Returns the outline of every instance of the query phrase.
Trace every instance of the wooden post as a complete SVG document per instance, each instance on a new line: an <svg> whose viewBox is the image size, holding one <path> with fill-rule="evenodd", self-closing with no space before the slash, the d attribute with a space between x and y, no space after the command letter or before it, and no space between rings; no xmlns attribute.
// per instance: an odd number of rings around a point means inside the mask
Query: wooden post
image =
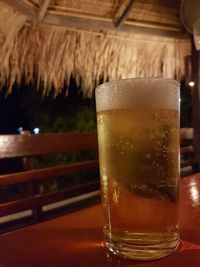
<svg viewBox="0 0 200 267"><path fill-rule="evenodd" d="M35 162L36 161L32 158L23 157L23 160L24 170L29 170L34 169ZM39 195L40 193L40 182L36 181L33 181L31 184L31 189L30 187L31 195L32 196ZM35 223L37 223L40 219L42 215L42 209L41 207L37 207L32 209L33 215L34 224ZM31 136L31 132L29 131L22 131L20 134L22 135Z"/></svg>
<svg viewBox="0 0 200 267"><path fill-rule="evenodd" d="M192 121L194 132L194 139L193 139L195 155L197 159L198 163L198 166L200 166L200 51L197 51L193 44L192 53L192 78L195 83L194 87L192 89L192 106L193 108Z"/></svg>

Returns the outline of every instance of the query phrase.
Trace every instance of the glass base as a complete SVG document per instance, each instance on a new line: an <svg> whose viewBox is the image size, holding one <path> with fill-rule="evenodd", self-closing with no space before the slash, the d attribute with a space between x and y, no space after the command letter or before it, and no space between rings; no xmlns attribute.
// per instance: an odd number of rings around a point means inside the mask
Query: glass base
<svg viewBox="0 0 200 267"><path fill-rule="evenodd" d="M172 253L178 247L179 243L179 237L178 230L170 233L134 233L126 232L122 234L124 235L119 235L119 233L115 235L108 235L104 230L105 238L105 244L108 249L113 253L122 257L131 259L140 260L151 260L161 258L166 256Z"/></svg>

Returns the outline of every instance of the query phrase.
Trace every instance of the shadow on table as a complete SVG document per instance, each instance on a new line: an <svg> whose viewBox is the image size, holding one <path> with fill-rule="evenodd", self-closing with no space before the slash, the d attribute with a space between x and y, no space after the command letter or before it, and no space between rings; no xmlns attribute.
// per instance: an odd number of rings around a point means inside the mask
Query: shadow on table
<svg viewBox="0 0 200 267"><path fill-rule="evenodd" d="M10 241L6 235L0 240L4 243L0 248L0 266L23 267L47 266L50 267L64 267L68 266L73 267L84 267L88 266L101 267L129 267L133 266L146 267L186 267L190 266L195 267L200 267L200 249L196 245L197 249L189 247L180 246L180 248L172 255L162 259L149 262L140 262L122 259L111 254L104 248L102 240L103 238L102 229L98 228L76 228L71 229L28 229L25 231L18 231L12 234Z"/></svg>
<svg viewBox="0 0 200 267"><path fill-rule="evenodd" d="M198 250L192 250L180 251L162 259L152 261L144 262L134 261L130 260L120 259L115 256L110 255L107 259L107 265L104 266L108 267L106 266L113 267L132 267L130 266L146 267L186 267L190 266L195 267L199 267L200 259L200 249L196 249Z"/></svg>
<svg viewBox="0 0 200 267"><path fill-rule="evenodd" d="M75 229L64 231L60 233L56 233L56 239L63 243L63 249L65 246L65 250L62 254L63 258L60 262L66 262L70 266L82 267L86 266L105 267L129 267L133 266L146 267L186 267L190 266L195 267L199 267L200 259L200 249L191 249L191 247L188 248L184 246L184 242L182 242L177 251L173 254L169 256L159 260L155 260L150 262L142 262L130 260L126 260L118 257L107 251L104 246L102 241L103 239L102 229L96 228L80 228L75 230ZM185 237L190 234L185 232ZM60 238L58 239L59 234Z"/></svg>
<svg viewBox="0 0 200 267"><path fill-rule="evenodd" d="M200 247L196 246L185 246L183 240L181 243L177 251L171 255L162 259L152 261L144 262L123 259L116 256L106 250L103 245L102 238L103 238L101 229L92 229L88 229L88 234L88 235L83 234L87 229L79 229L78 232L85 235L86 239L82 239L82 244L83 245L79 244L80 251L74 250L74 254L75 255L71 254L72 258L76 258L78 254L78 258L82 258L85 260L81 265L79 259L74 266L81 266L81 267L85 266L106 267L129 267L133 266L146 267L186 267L190 266L195 267L199 267L200 259ZM190 237L190 232L185 232L184 235L185 239L189 235ZM91 242L91 236L93 239L96 235L96 239ZM199 241L198 235L196 241ZM193 243L195 240L193 238ZM86 240L89 239L90 241Z"/></svg>

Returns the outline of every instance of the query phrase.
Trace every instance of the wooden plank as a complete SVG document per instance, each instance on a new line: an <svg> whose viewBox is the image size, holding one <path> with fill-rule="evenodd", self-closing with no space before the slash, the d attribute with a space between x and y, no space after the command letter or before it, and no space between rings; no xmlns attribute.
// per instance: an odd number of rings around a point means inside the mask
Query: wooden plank
<svg viewBox="0 0 200 267"><path fill-rule="evenodd" d="M181 128L180 131L180 139L183 140L189 140L193 139L193 128Z"/></svg>
<svg viewBox="0 0 200 267"><path fill-rule="evenodd" d="M92 17L77 17L76 15L64 14L57 14L52 11L47 13L42 22L45 24L65 27L70 28L83 29L83 30L99 32L102 31L117 31L121 32L134 33L152 35L162 36L174 38L188 38L188 34L184 32L178 31L160 29L141 26L134 25L126 23L124 23L121 27L116 29L116 28L113 24L111 19L107 19L102 20L97 17L90 18Z"/></svg>
<svg viewBox="0 0 200 267"><path fill-rule="evenodd" d="M59 201L73 197L79 195L87 193L98 190L100 186L99 182L92 182L94 183L90 183L79 186L74 187L69 189L65 189L61 191L57 192L50 193L43 195L39 195L29 198L21 200L0 204L0 216L4 216L22 211L26 210L31 209Z"/></svg>
<svg viewBox="0 0 200 267"><path fill-rule="evenodd" d="M2 0L2 1L11 6L16 10L25 15L30 19L34 21L36 21L38 17L37 12L34 7L33 5L27 3L27 0L26 2L22 0Z"/></svg>
<svg viewBox="0 0 200 267"><path fill-rule="evenodd" d="M52 178L57 176L64 175L69 175L81 172L82 171L86 171L91 170L98 169L99 165L98 160L94 160L92 161L88 161L64 165L55 167L39 169L22 172L17 173L13 173L4 175L0 175L0 186L6 186L20 183L24 183L34 181L39 181Z"/></svg>
<svg viewBox="0 0 200 267"><path fill-rule="evenodd" d="M97 149L97 135L92 133L76 134L55 134L45 134L29 136L15 135L0 135L0 159L3 159L17 157L26 157L33 156L68 152L72 152Z"/></svg>
<svg viewBox="0 0 200 267"><path fill-rule="evenodd" d="M171 22L164 22L158 21L154 19L145 19L146 15L141 19L136 19L130 18L132 19L127 19L124 24L126 24L134 26L138 26L142 27L143 26L149 28L154 28L166 30L170 30L174 32L177 32L184 31L184 27L180 27L180 23L178 24L174 24L174 21L168 20ZM77 18L81 18L88 19L96 21L96 20L101 21L105 21L112 22L111 18L106 16L104 15L106 14L99 15L89 14L81 13L76 11L72 11L65 7L57 6L54 8L50 5L48 9L48 14L57 15L70 16L74 16ZM134 5L134 9L136 13L140 12L141 10L137 9ZM117 20L117 16L116 14L116 18Z"/></svg>

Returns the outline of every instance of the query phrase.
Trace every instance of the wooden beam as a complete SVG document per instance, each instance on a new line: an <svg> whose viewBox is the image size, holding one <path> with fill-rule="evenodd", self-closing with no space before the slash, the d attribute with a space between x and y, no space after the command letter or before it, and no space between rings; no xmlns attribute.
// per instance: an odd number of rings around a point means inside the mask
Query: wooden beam
<svg viewBox="0 0 200 267"><path fill-rule="evenodd" d="M27 16L29 20L36 21L38 17L37 11L36 11L34 6L31 4L27 3L27 0L26 2L22 0L1 0L4 2L7 4L8 4L14 8L14 9Z"/></svg>
<svg viewBox="0 0 200 267"><path fill-rule="evenodd" d="M104 19L96 17L90 17L78 16L66 14L57 14L52 11L53 12L48 12L42 21L42 23L50 25L59 26L70 28L74 28L82 30L93 31L97 32L108 31L118 32L143 34L159 36L174 38L188 38L189 35L186 32L170 30L166 30L157 28L140 26L134 25L129 22L125 23L118 28L115 27L111 19Z"/></svg>
<svg viewBox="0 0 200 267"><path fill-rule="evenodd" d="M127 6L122 14L117 20L113 22L115 27L119 27L127 17L135 1L136 0L129 0L129 2Z"/></svg>
<svg viewBox="0 0 200 267"><path fill-rule="evenodd" d="M38 21L41 21L44 17L47 11L48 7L50 3L50 0L44 0L42 4L40 5L38 13Z"/></svg>

